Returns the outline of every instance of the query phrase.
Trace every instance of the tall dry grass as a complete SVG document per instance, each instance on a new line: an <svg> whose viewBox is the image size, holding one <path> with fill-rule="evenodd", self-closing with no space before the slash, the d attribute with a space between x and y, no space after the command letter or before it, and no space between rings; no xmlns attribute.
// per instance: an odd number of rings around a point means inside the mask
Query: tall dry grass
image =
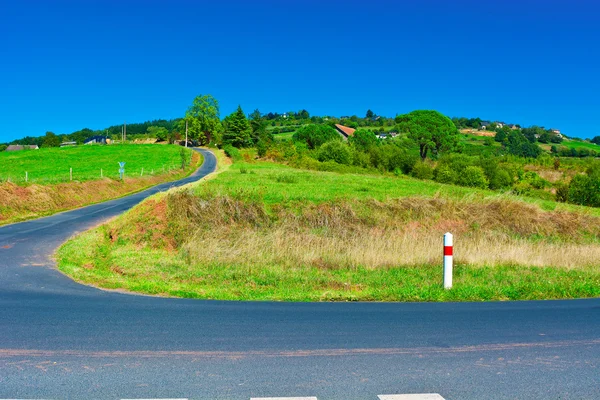
<svg viewBox="0 0 600 400"><path fill-rule="evenodd" d="M442 234L448 230L455 234L455 253L457 262L474 265L499 265L550 266L573 268L597 266L600 258L600 218L573 212L546 212L535 206L507 199L475 200L456 200L445 198L407 198L384 201L345 201L316 204L308 202L288 202L267 208L258 194L246 192L223 194L205 192L197 196L184 190L167 196L167 222L161 227L163 236L171 238L177 248L182 249L192 263L210 263L244 265L274 265L290 268L313 266L321 268L383 268L441 262ZM156 240L143 244L153 246Z"/></svg>

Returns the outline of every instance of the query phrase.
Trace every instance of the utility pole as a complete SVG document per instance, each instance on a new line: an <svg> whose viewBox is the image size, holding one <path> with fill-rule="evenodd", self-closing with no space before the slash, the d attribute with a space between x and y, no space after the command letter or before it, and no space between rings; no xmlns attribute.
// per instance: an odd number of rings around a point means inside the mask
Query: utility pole
<svg viewBox="0 0 600 400"><path fill-rule="evenodd" d="M187 149L188 145L188 122L186 119L186 125L185 136L186 134L185 142L185 146Z"/></svg>
<svg viewBox="0 0 600 400"><path fill-rule="evenodd" d="M126 121L124 121L124 140L126 140Z"/></svg>
<svg viewBox="0 0 600 400"><path fill-rule="evenodd" d="M124 143L123 128L122 126L121 139L121 143Z"/></svg>

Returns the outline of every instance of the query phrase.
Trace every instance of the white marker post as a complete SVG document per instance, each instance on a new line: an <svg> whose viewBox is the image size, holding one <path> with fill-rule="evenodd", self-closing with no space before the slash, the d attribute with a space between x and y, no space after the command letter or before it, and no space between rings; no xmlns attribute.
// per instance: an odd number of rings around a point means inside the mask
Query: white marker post
<svg viewBox="0 0 600 400"><path fill-rule="evenodd" d="M444 259L443 263L444 287L446 289L452 289L453 267L453 235L450 233L446 233L444 236Z"/></svg>
<svg viewBox="0 0 600 400"><path fill-rule="evenodd" d="M25 182L28 182L28 173L26 170L25 177Z"/></svg>

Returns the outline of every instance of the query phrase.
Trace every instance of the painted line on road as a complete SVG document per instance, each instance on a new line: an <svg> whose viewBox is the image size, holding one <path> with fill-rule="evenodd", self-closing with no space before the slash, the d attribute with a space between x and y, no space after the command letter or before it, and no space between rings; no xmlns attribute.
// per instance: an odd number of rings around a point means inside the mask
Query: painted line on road
<svg viewBox="0 0 600 400"><path fill-rule="evenodd" d="M407 394L385 395L380 395L377 397L381 400L445 400L441 395L432 393L427 393L425 394Z"/></svg>

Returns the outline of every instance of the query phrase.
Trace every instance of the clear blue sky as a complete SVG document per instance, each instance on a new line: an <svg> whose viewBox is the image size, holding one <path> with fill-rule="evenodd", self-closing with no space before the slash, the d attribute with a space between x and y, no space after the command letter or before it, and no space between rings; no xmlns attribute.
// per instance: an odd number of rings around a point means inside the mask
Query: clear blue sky
<svg viewBox="0 0 600 400"><path fill-rule="evenodd" d="M450 116L466 116L560 129L571 135L585 137L600 135L597 115L600 110L600 6L591 0L545 0L301 1L102 1L80 0L27 1L0 0L0 143L27 135L38 136L48 131L65 134L84 127L98 129L118 123L180 117L197 94L212 94L220 101L222 117L241 105L245 111L281 112L306 108L312 115L364 115L368 108L381 115L391 116L417 109L436 109Z"/></svg>

